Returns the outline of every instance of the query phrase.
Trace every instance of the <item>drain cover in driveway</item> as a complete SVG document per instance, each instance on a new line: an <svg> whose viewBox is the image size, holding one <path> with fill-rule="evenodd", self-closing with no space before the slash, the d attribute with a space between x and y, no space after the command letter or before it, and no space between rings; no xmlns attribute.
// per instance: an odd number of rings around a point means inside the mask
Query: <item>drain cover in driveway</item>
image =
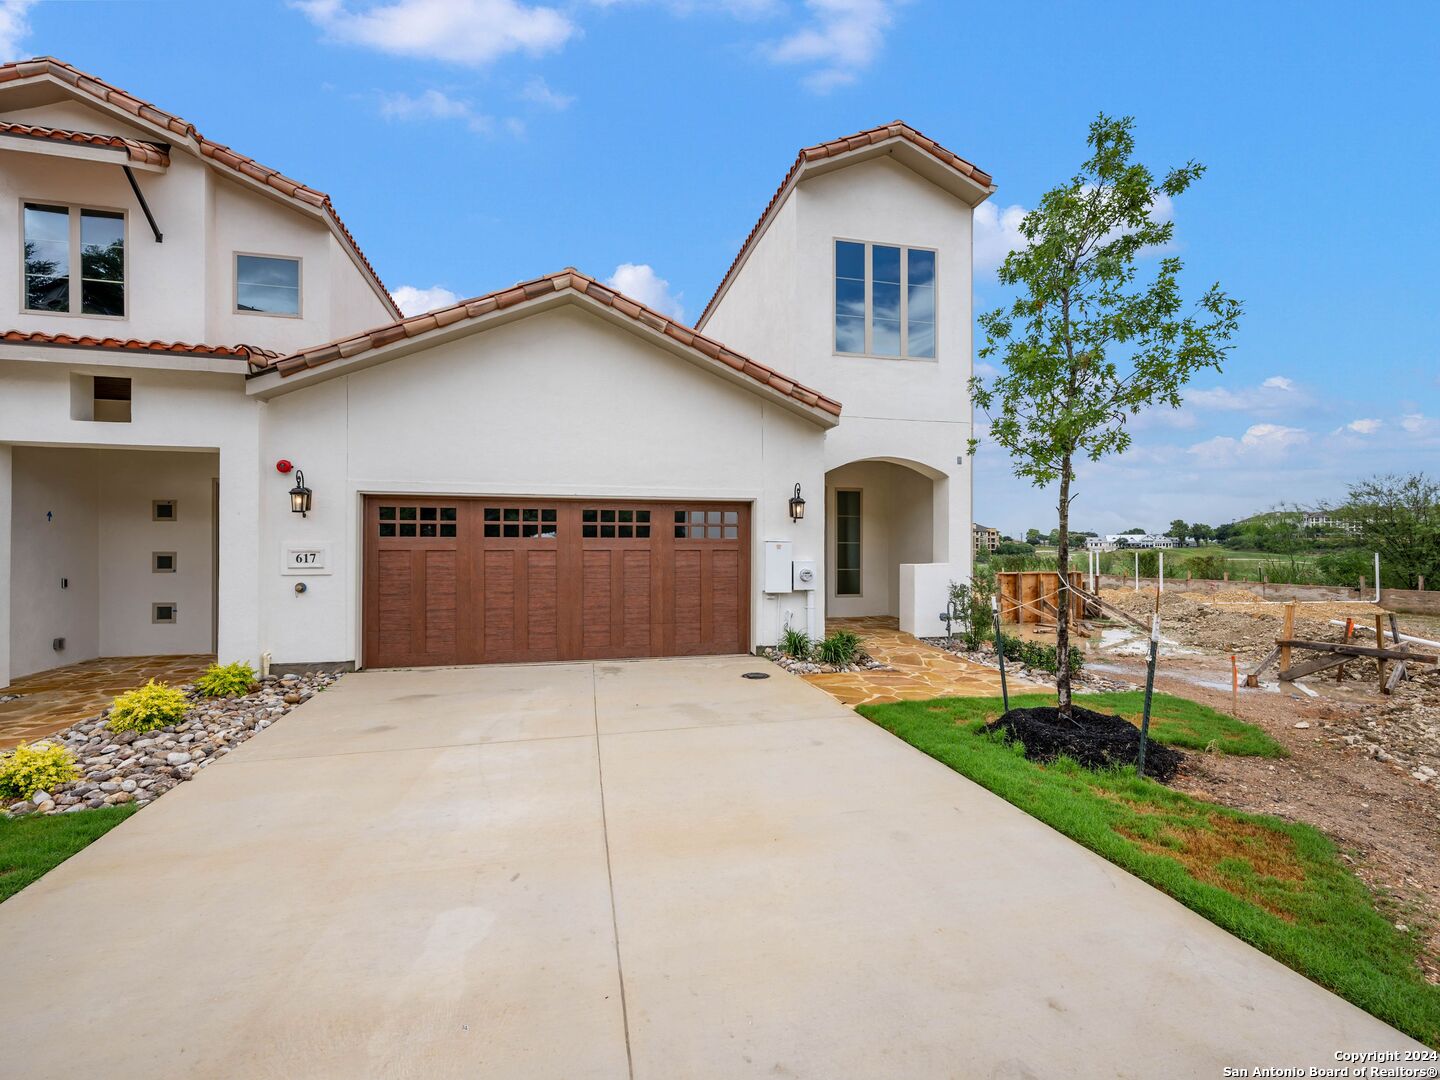
<svg viewBox="0 0 1440 1080"><path fill-rule="evenodd" d="M753 672L744 672L741 677L747 679L767 679L770 677L768 673L751 671Z"/></svg>

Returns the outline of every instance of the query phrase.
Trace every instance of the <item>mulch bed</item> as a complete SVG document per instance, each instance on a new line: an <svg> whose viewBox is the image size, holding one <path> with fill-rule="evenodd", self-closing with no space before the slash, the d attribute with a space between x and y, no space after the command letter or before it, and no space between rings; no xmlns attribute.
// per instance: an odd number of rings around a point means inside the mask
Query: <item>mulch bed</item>
<svg viewBox="0 0 1440 1080"><path fill-rule="evenodd" d="M1073 720L1062 717L1055 706L1011 710L984 728L985 732L1002 732L1008 741L1020 741L1028 759L1046 764L1063 755L1088 768L1097 769L1136 764L1140 745L1140 730L1121 716L1098 713L1078 706L1073 706ZM1184 755L1151 739L1147 740L1145 770L1147 776L1166 783L1174 776Z"/></svg>

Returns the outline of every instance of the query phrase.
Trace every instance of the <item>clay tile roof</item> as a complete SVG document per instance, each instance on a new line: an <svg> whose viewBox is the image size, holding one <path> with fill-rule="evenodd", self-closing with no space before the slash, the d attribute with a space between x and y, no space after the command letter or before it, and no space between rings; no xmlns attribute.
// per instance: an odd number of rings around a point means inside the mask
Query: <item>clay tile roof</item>
<svg viewBox="0 0 1440 1080"><path fill-rule="evenodd" d="M159 144L116 136L43 127L0 121L0 134L11 136L50 140L125 151L130 161L141 164L168 166L170 162L167 148Z"/></svg>
<svg viewBox="0 0 1440 1080"><path fill-rule="evenodd" d="M992 176L898 119L892 123L802 149L747 237L698 320L697 325L703 324L730 283L751 247L759 238L772 213L776 210L805 164L848 153L864 147L896 138L903 139L972 180L980 187L994 189Z"/></svg>
<svg viewBox="0 0 1440 1080"><path fill-rule="evenodd" d="M68 84L80 92L168 130L179 137L192 140L202 156L265 185L286 196L324 211L354 253L364 270L398 313L389 292L334 207L328 195L292 179L200 134L194 125L64 62L49 56L0 65L0 86L18 80L48 75Z"/></svg>
<svg viewBox="0 0 1440 1080"><path fill-rule="evenodd" d="M82 336L15 330L0 331L0 344L32 344L76 348L139 352L149 354L166 354L212 358L232 358L244 361L256 367L266 367L279 358L280 353L253 346L241 344L229 346L90 336Z"/></svg>
<svg viewBox="0 0 1440 1080"><path fill-rule="evenodd" d="M687 345L718 365L738 371L762 385L808 407L838 417L841 413L840 403L726 347L567 266L564 270L377 328L360 335L325 343L274 360L265 367L277 371L282 378L341 358L347 358L397 341L541 297L571 290L611 308L639 324Z"/></svg>

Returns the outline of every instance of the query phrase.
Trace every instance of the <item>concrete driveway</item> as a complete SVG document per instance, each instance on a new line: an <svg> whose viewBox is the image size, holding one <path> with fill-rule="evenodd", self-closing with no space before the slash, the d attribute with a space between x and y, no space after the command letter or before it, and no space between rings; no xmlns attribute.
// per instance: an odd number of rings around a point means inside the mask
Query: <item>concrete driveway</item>
<svg viewBox="0 0 1440 1080"><path fill-rule="evenodd" d="M1326 1066L1336 1051L1418 1046L855 715L819 691L753 657L353 674L0 907L0 952L8 976L0 1018L5 1073L18 1076L179 1077L729 1077L1221 1076L1224 1065ZM755 668L774 673L764 682L739 678Z"/></svg>

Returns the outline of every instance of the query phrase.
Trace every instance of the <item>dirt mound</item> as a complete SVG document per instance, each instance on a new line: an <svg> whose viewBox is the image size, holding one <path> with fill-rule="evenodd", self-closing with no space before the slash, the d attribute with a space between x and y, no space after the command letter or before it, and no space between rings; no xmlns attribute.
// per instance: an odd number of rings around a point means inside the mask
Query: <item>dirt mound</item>
<svg viewBox="0 0 1440 1080"><path fill-rule="evenodd" d="M1161 607L1161 629L1163 636L1188 648L1238 655L1242 663L1254 663L1270 651L1283 629L1284 604L1267 604L1250 595L1230 590L1209 594L1168 591L1163 595ZM1361 627L1373 625L1375 614L1382 610L1371 605L1297 604L1295 634L1298 638L1339 641L1344 631L1328 622L1333 618L1353 617ZM1154 593L1123 589L1105 589L1100 595L1113 605L1147 620L1154 607Z"/></svg>
<svg viewBox="0 0 1440 1080"><path fill-rule="evenodd" d="M1138 728L1120 716L1102 714L1076 706L1073 710L1074 721L1063 718L1056 707L1012 709L984 728L988 732L1003 732L1008 741L1018 741L1023 745L1026 757L1036 762L1050 762L1061 756L1069 757L1085 767L1094 769L1137 764L1140 735ZM1158 744L1151 738L1146 746L1146 775L1164 781L1170 781L1184 757L1179 752Z"/></svg>

